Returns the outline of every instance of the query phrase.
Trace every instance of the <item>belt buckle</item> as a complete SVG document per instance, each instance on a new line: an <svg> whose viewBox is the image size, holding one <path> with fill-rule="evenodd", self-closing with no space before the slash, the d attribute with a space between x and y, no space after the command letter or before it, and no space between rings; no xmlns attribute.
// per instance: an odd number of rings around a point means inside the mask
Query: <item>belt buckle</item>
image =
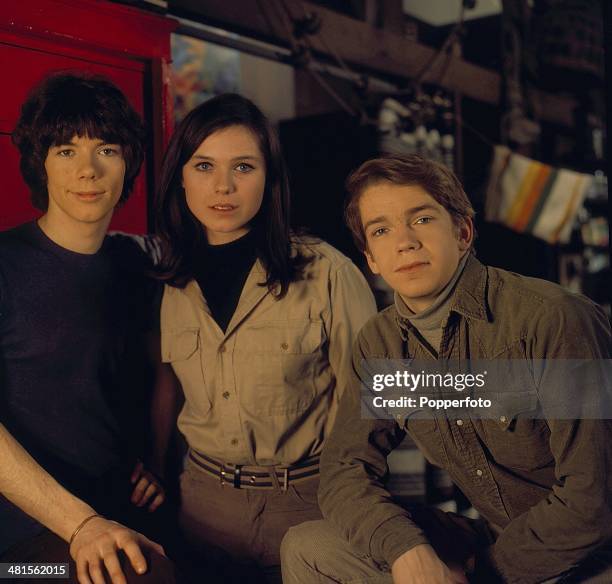
<svg viewBox="0 0 612 584"><path fill-rule="evenodd" d="M222 487L226 485L226 480L225 478L227 473L225 469L225 465L221 462L219 470L219 475L220 483Z"/></svg>
<svg viewBox="0 0 612 584"><path fill-rule="evenodd" d="M289 480L289 469L290 468L286 467L282 469L283 471L282 478L283 480L282 491L285 492L288 490Z"/></svg>
<svg viewBox="0 0 612 584"><path fill-rule="evenodd" d="M236 464L235 466L234 464L233 483L233 487L237 489L241 489L241 475L242 467L243 465Z"/></svg>

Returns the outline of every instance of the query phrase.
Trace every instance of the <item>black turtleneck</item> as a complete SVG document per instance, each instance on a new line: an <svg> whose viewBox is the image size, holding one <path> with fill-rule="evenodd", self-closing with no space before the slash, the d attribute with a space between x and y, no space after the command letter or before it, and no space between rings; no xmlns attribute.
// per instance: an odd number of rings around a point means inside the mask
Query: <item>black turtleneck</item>
<svg viewBox="0 0 612 584"><path fill-rule="evenodd" d="M227 244L215 245L205 244L201 247L194 263L194 276L201 289L213 317L221 329L225 331L236 309L244 285L256 258L255 236L253 230L240 238Z"/></svg>

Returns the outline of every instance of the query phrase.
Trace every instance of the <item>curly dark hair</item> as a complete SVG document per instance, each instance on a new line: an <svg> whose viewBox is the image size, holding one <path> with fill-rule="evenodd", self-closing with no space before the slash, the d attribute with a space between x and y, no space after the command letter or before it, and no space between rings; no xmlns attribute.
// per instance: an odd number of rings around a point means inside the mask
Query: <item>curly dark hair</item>
<svg viewBox="0 0 612 584"><path fill-rule="evenodd" d="M74 136L101 139L108 143L121 145L126 167L123 189L119 203L125 202L130 194L144 158L144 127L140 117L130 104L124 94L107 78L78 71L71 71L51 74L32 89L22 106L20 116L12 135L12 141L19 150L21 173L31 192L32 205L42 211L47 211L48 204L47 178L45 168L45 161L50 147L69 143Z"/></svg>

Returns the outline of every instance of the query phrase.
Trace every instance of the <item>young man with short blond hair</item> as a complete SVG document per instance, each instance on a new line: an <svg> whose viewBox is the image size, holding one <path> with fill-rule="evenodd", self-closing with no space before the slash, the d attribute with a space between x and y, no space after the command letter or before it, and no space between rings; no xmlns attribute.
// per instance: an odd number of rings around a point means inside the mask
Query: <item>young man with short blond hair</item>
<svg viewBox="0 0 612 584"><path fill-rule="evenodd" d="M313 582L464 584L468 583L610 582L610 541L612 537L612 426L609 419L558 419L528 414L544 402L553 403L559 388L545 376L532 386L524 386L521 402L505 401L503 415L492 417L439 413L428 418L409 415L393 419L366 419L361 412L361 387L367 386L369 359L418 360L431 363L481 359L532 364L539 360L595 360L603 363L611 357L610 325L603 311L585 297L568 292L556 284L522 276L481 264L471 252L474 238L473 209L457 178L442 165L416 156L389 156L365 162L348 180L347 222L372 271L382 276L395 292L395 303L365 324L354 346L351 380L343 395L336 424L322 456L319 501L325 520L303 524L290 530L282 545L284 583ZM388 470L386 458L408 432L430 463L446 469L483 518L477 521L425 507L404 508L394 501L384 485ZM603 401L611 389L603 385L597 390ZM576 403L580 400L582 387L572 387Z"/></svg>

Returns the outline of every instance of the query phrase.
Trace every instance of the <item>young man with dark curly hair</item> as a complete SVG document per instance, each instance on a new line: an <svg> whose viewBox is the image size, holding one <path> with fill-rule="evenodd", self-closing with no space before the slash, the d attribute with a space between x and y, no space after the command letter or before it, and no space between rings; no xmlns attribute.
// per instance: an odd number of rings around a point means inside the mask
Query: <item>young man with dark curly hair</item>
<svg viewBox="0 0 612 584"><path fill-rule="evenodd" d="M291 528L282 544L284 584L342 582L377 584L455 584L508 582L526 584L561 582L611 582L612 574L610 546L612 537L612 424L610 420L610 382L611 332L605 313L585 297L567 291L555 284L482 265L471 252L474 236L472 206L456 176L442 165L416 156L389 156L365 162L348 180L347 222L369 265L395 292L395 302L364 325L354 346L351 379L344 392L336 423L321 458L319 501L325 520ZM427 411L427 407L402 408L394 417L363 415L362 405L372 389L371 370L381 362L403 365L414 360L442 370L457 363L483 361L510 370L509 384L486 385L481 394L496 406L491 410L463 410L459 399L452 410ZM386 490L387 456L408 433L429 461L447 471L482 517L477 520L427 507L400 506ZM579 365L594 378L563 378L564 364ZM514 378L514 372L526 370L528 375Z"/></svg>
<svg viewBox="0 0 612 584"><path fill-rule="evenodd" d="M130 435L138 414L143 414L144 402L138 390L145 356L143 338L147 328L147 264L138 246L128 237L105 235L116 206L128 198L142 164L144 131L141 120L120 90L105 78L79 73L52 74L33 90L24 104L12 138L21 155L20 166L35 207L43 212L39 219L0 234L0 523L0 562L70 562L70 581L91 584L137 582L174 582L173 567L160 545L128 527L161 504L165 493L155 477L144 469Z"/></svg>

